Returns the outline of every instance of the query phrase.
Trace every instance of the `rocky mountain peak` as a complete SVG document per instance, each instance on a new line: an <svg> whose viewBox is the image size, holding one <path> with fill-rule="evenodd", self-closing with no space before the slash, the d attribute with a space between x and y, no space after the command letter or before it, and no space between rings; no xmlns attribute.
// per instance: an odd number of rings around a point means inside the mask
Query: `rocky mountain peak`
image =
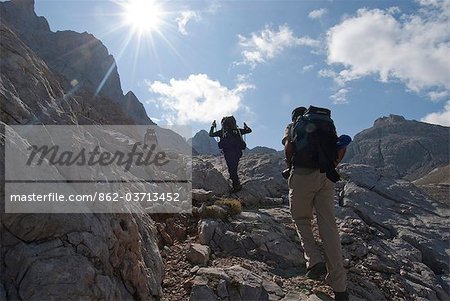
<svg viewBox="0 0 450 301"><path fill-rule="evenodd" d="M38 17L35 12L34 8L35 4L34 0L14 0L6 2L0 3L0 8L1 22L5 22L16 29L16 31L23 32L23 30L27 28L31 29L35 32L40 31L50 31L49 25L47 21L44 17Z"/></svg>
<svg viewBox="0 0 450 301"><path fill-rule="evenodd" d="M145 111L145 109L143 105L132 91L130 91L125 95L124 100L125 104L124 104L126 112L129 114L136 123L137 124L154 124L154 123L147 115Z"/></svg>
<svg viewBox="0 0 450 301"><path fill-rule="evenodd" d="M210 137L208 132L205 130L201 130L195 134L191 141L193 149L195 149L196 152L201 155L217 155L221 153L220 149L218 147L217 142L214 138Z"/></svg>
<svg viewBox="0 0 450 301"><path fill-rule="evenodd" d="M403 116L391 114L390 115L386 117L386 116L381 117L375 120L374 125L375 126L383 125L388 124L397 123L406 121L406 120Z"/></svg>
<svg viewBox="0 0 450 301"><path fill-rule="evenodd" d="M405 177L411 180L417 179L425 175L434 169L448 164L448 159L450 154L449 147L450 128L411 120L406 120L404 117L396 115L390 115L387 117L381 117L374 122L374 126L357 134L347 150L345 162L357 164L367 164L375 167L382 171L383 174L395 177Z"/></svg>

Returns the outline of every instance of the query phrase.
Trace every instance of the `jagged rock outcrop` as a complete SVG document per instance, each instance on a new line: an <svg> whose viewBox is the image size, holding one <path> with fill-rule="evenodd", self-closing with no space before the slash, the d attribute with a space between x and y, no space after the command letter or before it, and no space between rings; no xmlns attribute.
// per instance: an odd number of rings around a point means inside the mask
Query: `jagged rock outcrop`
<svg viewBox="0 0 450 301"><path fill-rule="evenodd" d="M124 97L115 61L103 44L91 34L74 32L69 30L65 31L52 32L45 18L37 16L34 10L34 0L13 0L5 2L0 2L0 21L16 33L19 38L39 57L43 60L58 80L65 93L74 96L80 103L80 109L85 118L81 123L103 123L110 124L112 119L116 124L154 124L147 116L144 108L135 97L129 93Z"/></svg>
<svg viewBox="0 0 450 301"><path fill-rule="evenodd" d="M0 42L2 57L0 64L1 71L0 84L0 112L1 120L8 124L35 124L41 122L47 124L91 124L95 123L108 124L134 124L133 119L120 107L107 98L101 96L95 97L88 90L80 90L77 95L70 93L65 93L59 80L60 80L41 58L36 55L28 46L24 44L12 30L2 23L0 29L2 38Z"/></svg>
<svg viewBox="0 0 450 301"><path fill-rule="evenodd" d="M404 177L410 180L415 180L425 175L434 169L444 165L448 165L450 153L449 150L450 140L450 128L442 126L429 124L421 122L408 120L400 116L393 115L376 119L373 127L365 130L355 136L354 140L348 147L344 162L359 164L365 164L373 166L381 170L383 174L391 176L395 178L400 177Z"/></svg>
<svg viewBox="0 0 450 301"><path fill-rule="evenodd" d="M114 59L108 52L105 46L97 39L93 35L86 33L78 33L70 30L64 31L52 32L47 22L44 17L38 17L34 10L34 0L15 0L5 2L0 4L0 10L2 22L6 23L18 34L22 41L26 44L53 69L65 77L69 83L74 81L92 91L99 91L101 95L117 100L121 99L123 95L117 70Z"/></svg>
<svg viewBox="0 0 450 301"><path fill-rule="evenodd" d="M137 125L138 124L142 124L146 125L151 124L149 125L154 124L151 120L147 115L145 111L145 109L143 105L132 91L130 91L125 95L124 100L125 103L124 108L128 115L130 115Z"/></svg>
<svg viewBox="0 0 450 301"><path fill-rule="evenodd" d="M39 300L60 299L69 300L128 299L155 300L161 295L161 280L163 276L162 260L156 242L155 228L151 219L145 214L24 214L5 214L2 208L0 215L0 300ZM12 19L25 30L27 25L37 30L48 30L44 18L29 18L29 14L34 14L32 1L14 1L14 3L0 3L2 16L0 47L1 56L0 101L0 114L2 133L8 124L53 124L104 123L109 124L132 119L112 103L110 99L102 96L96 98L95 109L83 110L83 105L93 106L92 98L84 97L93 94L86 90L75 95L69 95L64 91L60 76L56 75L53 69L29 47L4 22L5 7L10 7L7 18ZM0 207L5 208L5 180L3 172L0 176ZM5 171L5 139L0 145L0 170ZM15 151L20 155L29 144L23 138ZM65 174L55 169L48 176L55 179L64 179ZM110 132L111 144L116 146L121 144ZM99 112L109 104L107 114ZM79 147L90 141L78 140ZM37 33L35 38L40 41Z"/></svg>
<svg viewBox="0 0 450 301"><path fill-rule="evenodd" d="M189 140L189 143L191 143L192 147L198 155L218 155L222 152L221 151L218 146L217 142L214 138L209 136L209 133L205 130L201 130L195 134L193 138Z"/></svg>

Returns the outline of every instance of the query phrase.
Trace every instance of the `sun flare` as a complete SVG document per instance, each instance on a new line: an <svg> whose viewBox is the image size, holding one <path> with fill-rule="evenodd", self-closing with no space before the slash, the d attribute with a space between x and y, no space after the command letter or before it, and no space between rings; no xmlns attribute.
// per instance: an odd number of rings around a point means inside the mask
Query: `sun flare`
<svg viewBox="0 0 450 301"><path fill-rule="evenodd" d="M158 31L161 24L163 20L164 10L162 6L157 1L153 0L129 0L124 6L124 21L135 29L141 32L147 32Z"/></svg>

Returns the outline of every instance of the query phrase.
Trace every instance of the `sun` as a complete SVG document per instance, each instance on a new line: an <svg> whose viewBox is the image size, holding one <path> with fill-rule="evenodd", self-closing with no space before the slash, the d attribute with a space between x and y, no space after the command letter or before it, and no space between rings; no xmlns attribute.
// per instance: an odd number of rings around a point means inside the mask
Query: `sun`
<svg viewBox="0 0 450 301"><path fill-rule="evenodd" d="M160 26L163 21L165 11L161 4L154 0L128 0L124 5L124 20L127 25L131 26L135 30L141 32L146 32L159 31Z"/></svg>

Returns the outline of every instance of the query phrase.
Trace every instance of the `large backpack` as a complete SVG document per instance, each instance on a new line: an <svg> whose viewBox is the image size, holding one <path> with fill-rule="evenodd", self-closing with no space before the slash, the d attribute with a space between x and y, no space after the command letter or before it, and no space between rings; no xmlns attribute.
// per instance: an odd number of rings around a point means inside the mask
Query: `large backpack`
<svg viewBox="0 0 450 301"><path fill-rule="evenodd" d="M337 157L337 149L336 144L338 139L333 121L331 118L331 113L329 109L310 106L304 115L298 117L291 128L290 134L290 138L295 147L295 152L293 160L293 166L312 168L320 168L320 172L326 172L329 179L335 182L340 178L335 170L335 161Z"/></svg>
<svg viewBox="0 0 450 301"><path fill-rule="evenodd" d="M237 125L236 120L234 116L227 116L222 118L221 124L222 126L222 136L219 143L219 148L226 150L229 149L243 150L246 149L246 144L242 137L242 135Z"/></svg>

